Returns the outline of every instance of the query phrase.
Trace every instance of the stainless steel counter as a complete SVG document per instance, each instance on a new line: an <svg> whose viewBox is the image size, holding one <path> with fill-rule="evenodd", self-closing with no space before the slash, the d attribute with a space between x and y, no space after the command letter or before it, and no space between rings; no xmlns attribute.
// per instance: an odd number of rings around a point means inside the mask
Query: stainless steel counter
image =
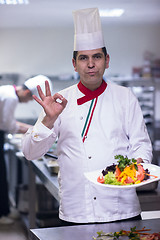
<svg viewBox="0 0 160 240"><path fill-rule="evenodd" d="M97 224L78 225L72 226L60 227L54 228L50 228L36 229L30 230L30 238L33 240L61 240L65 239L66 240L72 240L70 239L77 240L92 240L93 236L97 238L97 233L98 231L111 232L120 231L121 229L126 230L130 230L131 227L137 227L137 229L141 229L144 227L148 228L146 229L151 229L150 233L156 232L160 232L160 219L154 219L150 220L132 221L122 221L113 223Z"/></svg>
<svg viewBox="0 0 160 240"><path fill-rule="evenodd" d="M53 175L52 173L52 176L44 164L43 160L33 160L32 162L31 160L31 165L33 169L33 170L35 173L40 179L44 185L48 190L54 197L58 202L59 200L59 190L57 174Z"/></svg>
<svg viewBox="0 0 160 240"><path fill-rule="evenodd" d="M24 157L24 156L20 154L16 156L28 165L29 172L29 202L29 228L36 228L36 176L38 176L42 183L48 190L57 201L59 201L59 188L58 183L57 174L53 175L54 174L51 175L44 163L45 162L41 159L42 160L27 161ZM147 211L160 210L160 183L159 186L155 191L148 191L138 192L138 196L141 204L142 211ZM20 149L19 145L17 145L17 142L12 141L11 144L15 146L18 152Z"/></svg>
<svg viewBox="0 0 160 240"><path fill-rule="evenodd" d="M59 196L58 192L59 192L58 182L57 175L51 175L45 166L43 160L36 160L30 161L24 160L28 162L29 172L29 196L33 196L30 198L29 199L29 228L35 228L36 226L36 193L35 195L36 189L36 177L37 175L42 182L42 183L54 197L55 199L59 201Z"/></svg>

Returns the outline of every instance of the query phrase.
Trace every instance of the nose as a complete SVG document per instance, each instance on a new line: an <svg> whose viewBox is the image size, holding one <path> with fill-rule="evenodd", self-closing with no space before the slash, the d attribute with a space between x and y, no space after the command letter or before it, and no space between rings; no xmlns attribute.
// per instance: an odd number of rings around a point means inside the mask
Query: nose
<svg viewBox="0 0 160 240"><path fill-rule="evenodd" d="M88 68L91 68L89 69L94 68L95 64L94 59L93 58L89 58L88 61Z"/></svg>

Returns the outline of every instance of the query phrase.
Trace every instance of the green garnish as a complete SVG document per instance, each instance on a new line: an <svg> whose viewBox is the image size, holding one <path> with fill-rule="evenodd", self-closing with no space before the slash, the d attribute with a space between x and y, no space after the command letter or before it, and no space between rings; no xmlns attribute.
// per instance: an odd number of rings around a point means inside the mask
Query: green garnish
<svg viewBox="0 0 160 240"><path fill-rule="evenodd" d="M105 175L104 178L104 182L105 184L116 185L124 185L122 183L117 180L114 173L112 172L107 172L109 173Z"/></svg>
<svg viewBox="0 0 160 240"><path fill-rule="evenodd" d="M133 159L130 159L126 156L125 158L123 155L117 155L116 154L115 159L120 159L116 162L118 162L118 166L121 171L122 172L125 168L126 167L132 164L134 164L135 169L138 171L138 167L136 163L137 162L136 159L132 158Z"/></svg>
<svg viewBox="0 0 160 240"><path fill-rule="evenodd" d="M128 234L129 239L134 240L139 240L140 238L138 233L136 233L136 226L132 228L131 229L131 230Z"/></svg>
<svg viewBox="0 0 160 240"><path fill-rule="evenodd" d="M97 238L93 237L93 239L98 240L108 239L117 240L122 236L128 236L129 240L140 240L141 231L143 232L144 231L144 227L142 230L137 230L136 231L136 227L134 227L130 229L130 231L119 230L121 231L117 232L112 233L114 232L106 233L102 231L98 232L97 231L97 236L98 234ZM106 237L108 238L103 238Z"/></svg>

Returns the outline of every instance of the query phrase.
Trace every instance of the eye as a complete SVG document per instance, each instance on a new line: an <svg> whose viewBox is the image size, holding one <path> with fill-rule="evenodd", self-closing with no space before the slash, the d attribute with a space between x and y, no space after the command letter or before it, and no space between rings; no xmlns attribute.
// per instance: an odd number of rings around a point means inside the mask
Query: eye
<svg viewBox="0 0 160 240"><path fill-rule="evenodd" d="M98 59L102 58L102 55L101 54L97 54L93 57L96 59Z"/></svg>
<svg viewBox="0 0 160 240"><path fill-rule="evenodd" d="M87 56L83 55L80 55L78 59L81 61L87 60Z"/></svg>

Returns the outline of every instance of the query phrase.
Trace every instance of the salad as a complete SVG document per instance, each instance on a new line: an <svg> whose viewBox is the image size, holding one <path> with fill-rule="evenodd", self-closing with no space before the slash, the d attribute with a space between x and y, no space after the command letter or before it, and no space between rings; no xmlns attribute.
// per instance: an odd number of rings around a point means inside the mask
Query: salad
<svg viewBox="0 0 160 240"><path fill-rule="evenodd" d="M95 238L94 236L93 239L96 240L118 240L122 239L137 240L160 240L160 233L147 233L152 229L147 229L144 227L143 229L137 230L136 227L134 227L129 230L131 231L128 231L122 230L118 232L114 232L106 233L102 231L96 233L99 235Z"/></svg>
<svg viewBox="0 0 160 240"><path fill-rule="evenodd" d="M103 184L120 185L126 185L137 184L150 178L150 176L157 178L157 176L150 175L150 173L148 169L144 169L143 166L143 164L138 164L135 158L129 159L127 156L125 157L121 155L116 155L115 158L116 159L118 164L113 164L107 167L106 168L106 169L102 171L101 175L99 176L97 180L98 182Z"/></svg>

